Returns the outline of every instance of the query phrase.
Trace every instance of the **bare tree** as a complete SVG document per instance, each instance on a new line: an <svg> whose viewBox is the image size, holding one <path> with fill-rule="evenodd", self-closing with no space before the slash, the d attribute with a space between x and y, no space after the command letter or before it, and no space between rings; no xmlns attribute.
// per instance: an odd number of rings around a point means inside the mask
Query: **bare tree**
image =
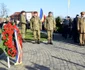
<svg viewBox="0 0 85 70"><path fill-rule="evenodd" d="M8 15L8 11L7 6L3 3L1 3L0 10L0 17L6 17Z"/></svg>

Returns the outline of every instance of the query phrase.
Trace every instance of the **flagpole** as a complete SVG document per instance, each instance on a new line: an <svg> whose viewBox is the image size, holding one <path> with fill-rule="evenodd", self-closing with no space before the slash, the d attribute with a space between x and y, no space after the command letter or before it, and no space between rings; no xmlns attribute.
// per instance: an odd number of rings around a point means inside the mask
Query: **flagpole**
<svg viewBox="0 0 85 70"><path fill-rule="evenodd" d="M68 3L67 14L69 17L69 12L70 4L70 0L68 0Z"/></svg>

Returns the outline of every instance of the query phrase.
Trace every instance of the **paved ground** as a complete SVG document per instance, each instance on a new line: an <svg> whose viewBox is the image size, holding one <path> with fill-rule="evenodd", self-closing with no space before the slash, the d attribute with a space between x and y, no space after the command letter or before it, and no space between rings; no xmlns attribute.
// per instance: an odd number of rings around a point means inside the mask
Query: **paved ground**
<svg viewBox="0 0 85 70"><path fill-rule="evenodd" d="M41 43L40 45L36 44L33 44L33 42L27 42L23 44L24 48L23 46L23 65L15 66L13 65L14 61L14 59L11 59L11 68L9 69L7 67L6 56L3 56L0 60L0 70L8 70L6 69L10 70L85 70L85 45L84 47L76 45L70 41L69 40L65 40L59 35L58 34L55 38L54 45L47 45L46 42Z"/></svg>

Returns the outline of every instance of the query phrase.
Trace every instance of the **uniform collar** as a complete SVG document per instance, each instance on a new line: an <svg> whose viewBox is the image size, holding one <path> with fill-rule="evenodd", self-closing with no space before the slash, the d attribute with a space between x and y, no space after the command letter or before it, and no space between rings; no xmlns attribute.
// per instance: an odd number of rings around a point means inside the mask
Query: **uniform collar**
<svg viewBox="0 0 85 70"><path fill-rule="evenodd" d="M37 16L34 16L34 18L37 18Z"/></svg>
<svg viewBox="0 0 85 70"><path fill-rule="evenodd" d="M47 16L50 17L54 17L52 16Z"/></svg>

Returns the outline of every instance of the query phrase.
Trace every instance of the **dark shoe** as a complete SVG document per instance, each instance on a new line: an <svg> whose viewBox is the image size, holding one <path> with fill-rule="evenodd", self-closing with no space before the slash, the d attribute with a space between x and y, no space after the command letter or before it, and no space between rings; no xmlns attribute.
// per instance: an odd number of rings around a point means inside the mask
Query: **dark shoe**
<svg viewBox="0 0 85 70"><path fill-rule="evenodd" d="M82 46L85 46L85 44L82 44Z"/></svg>
<svg viewBox="0 0 85 70"><path fill-rule="evenodd" d="M38 40L37 44L40 44L40 41Z"/></svg>
<svg viewBox="0 0 85 70"><path fill-rule="evenodd" d="M83 46L83 44L80 44L78 45Z"/></svg>
<svg viewBox="0 0 85 70"><path fill-rule="evenodd" d="M40 44L40 42L37 42L37 44Z"/></svg>
<svg viewBox="0 0 85 70"><path fill-rule="evenodd" d="M51 45L54 45L52 44L54 43L50 42Z"/></svg>

